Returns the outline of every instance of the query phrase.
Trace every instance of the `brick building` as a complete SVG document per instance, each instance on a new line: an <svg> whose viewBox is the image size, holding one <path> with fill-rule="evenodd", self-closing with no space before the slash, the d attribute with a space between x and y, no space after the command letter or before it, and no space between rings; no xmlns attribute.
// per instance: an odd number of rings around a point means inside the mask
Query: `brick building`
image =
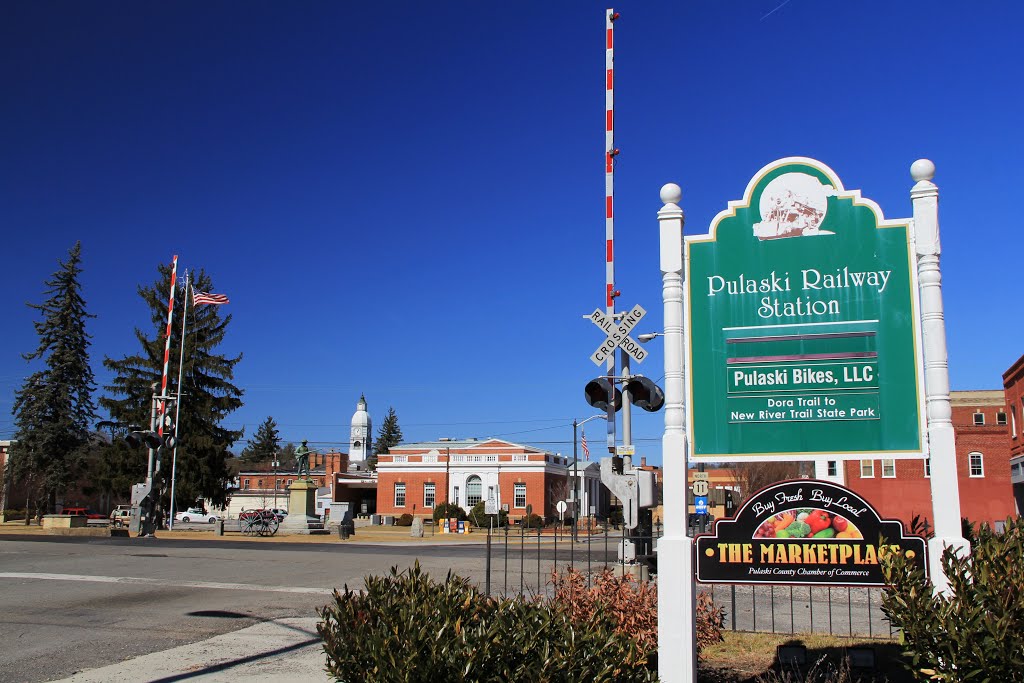
<svg viewBox="0 0 1024 683"><path fill-rule="evenodd" d="M996 525L1016 513L1011 482L1009 425L1004 392L1000 390L986 391L951 391L952 419L954 429L961 512L962 516L976 523L985 522ZM899 519L908 525L914 516L930 520L932 516L929 460L913 459L867 459L816 463L816 477L841 484L860 494L878 510L883 517Z"/></svg>
<svg viewBox="0 0 1024 683"><path fill-rule="evenodd" d="M568 476L569 459L546 451L497 439L464 439L404 444L391 448L389 454L379 456L377 465L378 481L376 509L378 514L389 515L414 514L421 517L432 517L434 505L448 501L457 504L468 512L478 502L493 498L500 509L506 506L511 520L525 516L527 504L531 506L534 514L550 517L557 516L556 503L569 497Z"/></svg>
<svg viewBox="0 0 1024 683"><path fill-rule="evenodd" d="M1009 418L1010 448L1010 476L1017 514L1024 510L1024 432L1024 384L1024 355L1010 366L1003 374L1003 382L1006 408Z"/></svg>

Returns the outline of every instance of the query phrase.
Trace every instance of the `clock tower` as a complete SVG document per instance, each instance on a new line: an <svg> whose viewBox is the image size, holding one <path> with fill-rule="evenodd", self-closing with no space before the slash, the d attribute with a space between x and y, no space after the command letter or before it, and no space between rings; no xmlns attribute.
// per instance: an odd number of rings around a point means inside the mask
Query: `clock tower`
<svg viewBox="0 0 1024 683"><path fill-rule="evenodd" d="M363 469L362 465L372 453L372 421L367 411L365 396L361 395L356 411L353 416L351 422L349 456L350 465L358 465L358 469Z"/></svg>

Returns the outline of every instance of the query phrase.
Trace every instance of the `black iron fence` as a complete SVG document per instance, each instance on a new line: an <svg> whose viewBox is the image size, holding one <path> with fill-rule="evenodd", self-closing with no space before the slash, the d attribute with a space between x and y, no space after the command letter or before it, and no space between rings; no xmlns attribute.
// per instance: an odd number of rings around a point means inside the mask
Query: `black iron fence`
<svg viewBox="0 0 1024 683"><path fill-rule="evenodd" d="M565 573L570 568L585 576L588 587L604 571L631 575L638 581L656 580L657 564L654 548L662 531L657 525L649 535L633 536L622 526L595 525L579 526L574 542L572 527L555 525L541 529L513 527L487 529L484 576L479 579L480 588L488 595L510 597L551 596L553 572ZM698 584L698 591L709 592L716 605L725 609L725 628L735 631L766 632L789 634L813 633L852 637L891 638L894 632L881 610L882 588L866 588L748 584Z"/></svg>

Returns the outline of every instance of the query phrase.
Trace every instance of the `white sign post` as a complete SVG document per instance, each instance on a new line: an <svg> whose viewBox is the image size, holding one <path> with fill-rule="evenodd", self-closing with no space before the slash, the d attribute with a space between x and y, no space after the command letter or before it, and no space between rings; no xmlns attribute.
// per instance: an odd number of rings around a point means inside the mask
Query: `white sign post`
<svg viewBox="0 0 1024 683"><path fill-rule="evenodd" d="M937 210L938 188L932 181L936 167L930 160L920 159L911 166L911 175L915 183L911 191L920 293L926 379L929 454L931 474L930 481L933 505L934 536L928 543L928 557L931 579L936 593L947 594L951 591L943 570L941 556L945 548L953 548L963 562L971 552L970 544L962 535L955 439L951 418L948 363L943 302L941 288L939 227Z"/></svg>
<svg viewBox="0 0 1024 683"><path fill-rule="evenodd" d="M676 184L667 184L660 191L664 205L658 213L660 240L660 266L663 276L665 367L665 427L663 442L664 533L658 543L659 569L658 612L659 679L668 683L696 683L696 611L693 542L686 532L687 512L687 435L685 431L685 406L683 360L683 232L684 214L680 207L681 191Z"/></svg>

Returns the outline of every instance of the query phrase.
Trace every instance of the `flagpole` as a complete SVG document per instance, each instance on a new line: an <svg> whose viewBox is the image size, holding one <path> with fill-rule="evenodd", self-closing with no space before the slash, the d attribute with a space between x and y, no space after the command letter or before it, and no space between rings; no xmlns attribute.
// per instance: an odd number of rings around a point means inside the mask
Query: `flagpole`
<svg viewBox="0 0 1024 683"><path fill-rule="evenodd" d="M179 371L177 387L176 414L174 424L174 445L172 453L172 464L170 512L169 527L173 530L175 514L176 459L178 443L179 419L182 393L181 393L183 370L183 363L185 346L190 273L186 270L184 293L184 299L182 311L183 318L180 345Z"/></svg>

